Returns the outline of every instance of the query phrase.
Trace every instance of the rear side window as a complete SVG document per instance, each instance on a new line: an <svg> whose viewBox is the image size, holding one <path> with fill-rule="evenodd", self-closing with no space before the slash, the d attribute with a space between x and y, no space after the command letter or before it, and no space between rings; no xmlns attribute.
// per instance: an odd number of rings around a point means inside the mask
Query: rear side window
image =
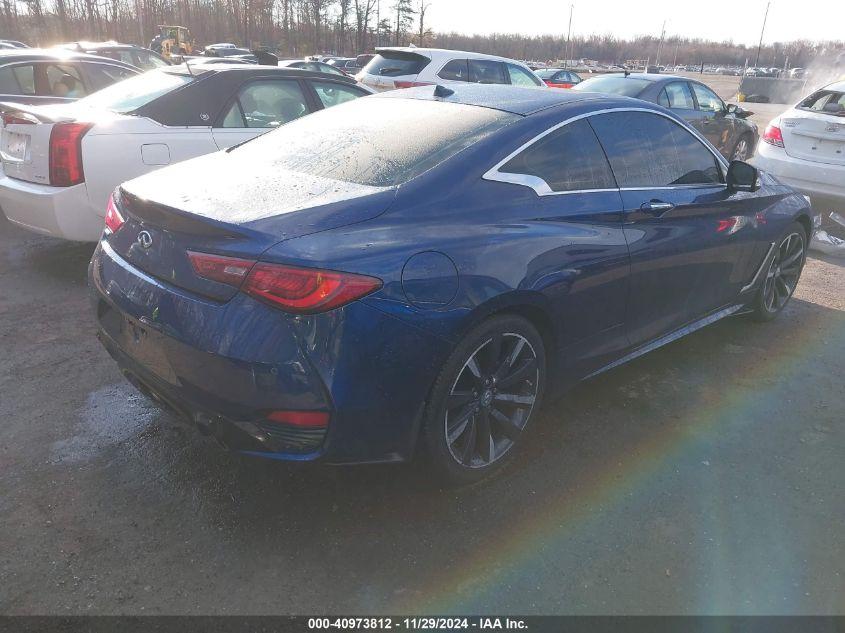
<svg viewBox="0 0 845 633"><path fill-rule="evenodd" d="M87 92L81 78L79 69L69 64L54 64L50 63L45 65L47 80L52 96L67 98L80 98L86 96Z"/></svg>
<svg viewBox="0 0 845 633"><path fill-rule="evenodd" d="M437 75L445 80L461 81L465 82L468 81L468 65L466 59L455 59L448 62L441 70Z"/></svg>
<svg viewBox="0 0 845 633"><path fill-rule="evenodd" d="M593 130L586 120L582 119L563 126L531 145L500 168L500 172L535 176L542 179L555 192L581 190L616 188L611 169Z"/></svg>
<svg viewBox="0 0 845 633"><path fill-rule="evenodd" d="M535 87L543 84L533 74L514 64L506 63L506 67L509 77L511 85Z"/></svg>
<svg viewBox="0 0 845 633"><path fill-rule="evenodd" d="M93 89L97 90L113 84L116 82L136 75L137 73L125 68L106 64L90 63L86 63L85 67L93 85Z"/></svg>
<svg viewBox="0 0 845 633"><path fill-rule="evenodd" d="M430 59L420 54L402 51L383 51L374 56L364 69L368 74L389 77L409 75L417 75L430 61Z"/></svg>
<svg viewBox="0 0 845 633"><path fill-rule="evenodd" d="M486 60L470 59L468 62L469 81L474 83L491 84L502 84L507 83L503 73L503 63L496 61Z"/></svg>
<svg viewBox="0 0 845 633"><path fill-rule="evenodd" d="M694 136L679 125L663 116L642 112L615 112L592 116L590 121L606 153L619 186L625 188L647 188L683 185L714 184L722 182L722 171L713 154Z"/></svg>
<svg viewBox="0 0 845 633"><path fill-rule="evenodd" d="M684 82L673 82L664 87L659 96L658 100L659 104L671 109L695 109L695 105L688 84Z"/></svg>
<svg viewBox="0 0 845 633"><path fill-rule="evenodd" d="M256 81L249 84L241 90L236 100L224 117L223 127L267 128L277 127L307 114L308 110L305 97L297 81L271 81ZM243 123L238 122L237 116L232 112L238 107L243 118Z"/></svg>
<svg viewBox="0 0 845 633"><path fill-rule="evenodd" d="M22 65L11 67L7 66L0 69L0 94L21 95L35 95L34 69L32 65Z"/></svg>

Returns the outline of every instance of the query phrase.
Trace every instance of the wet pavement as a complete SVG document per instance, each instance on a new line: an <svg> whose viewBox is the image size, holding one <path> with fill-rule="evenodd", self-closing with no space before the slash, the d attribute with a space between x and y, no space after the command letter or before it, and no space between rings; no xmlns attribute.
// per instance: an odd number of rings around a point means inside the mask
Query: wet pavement
<svg viewBox="0 0 845 633"><path fill-rule="evenodd" d="M845 589L845 418L842 392L845 363L845 261L810 259L794 300L777 321L760 326L741 317L723 322L586 383L544 408L521 454L506 475L475 489L440 491L415 465L337 468L281 464L231 455L146 401L124 381L96 339L86 295L85 272L92 247L38 237L13 228L0 216L0 611L6 613L458 613L843 613Z"/></svg>

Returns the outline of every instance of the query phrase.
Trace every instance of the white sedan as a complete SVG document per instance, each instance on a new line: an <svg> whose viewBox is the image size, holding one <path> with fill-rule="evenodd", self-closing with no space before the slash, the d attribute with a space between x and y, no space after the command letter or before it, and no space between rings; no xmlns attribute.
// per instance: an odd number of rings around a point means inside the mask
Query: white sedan
<svg viewBox="0 0 845 633"><path fill-rule="evenodd" d="M350 78L301 70L251 65L219 65L188 68L184 65L151 71L119 83L71 104L4 108L0 141L0 154L4 173L0 179L0 206L9 220L21 227L50 236L79 241L96 241L102 233L107 202L112 191L121 183L161 167L229 147L316 110L370 94Z"/></svg>
<svg viewBox="0 0 845 633"><path fill-rule="evenodd" d="M845 80L829 85L815 92L770 122L764 133L758 146L757 155L750 161L758 167L770 173L782 181L814 199L814 206L820 211L829 210L818 207L828 204L845 210Z"/></svg>

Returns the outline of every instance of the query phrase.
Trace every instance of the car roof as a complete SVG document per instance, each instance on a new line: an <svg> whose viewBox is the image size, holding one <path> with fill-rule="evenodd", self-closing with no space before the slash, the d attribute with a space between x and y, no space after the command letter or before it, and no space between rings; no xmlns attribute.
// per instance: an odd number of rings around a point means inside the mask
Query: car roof
<svg viewBox="0 0 845 633"><path fill-rule="evenodd" d="M691 81L701 83L700 81L691 78L678 75L650 73L628 73L626 78L645 80L650 82L671 81ZM596 77L614 77L621 78L626 77L625 73L601 73L587 79L588 80Z"/></svg>
<svg viewBox="0 0 845 633"><path fill-rule="evenodd" d="M26 49L10 49L0 51L0 63L23 62L27 61L76 60L88 60L109 63L135 69L132 65L116 60L63 48L47 49L40 49L28 48Z"/></svg>
<svg viewBox="0 0 845 633"><path fill-rule="evenodd" d="M442 97L436 96L435 91L438 86L428 86L383 92L368 98L400 98L448 102L490 108L514 114L525 116L559 105L600 98L619 100L628 100L598 93L581 92L501 85L468 84L452 84L448 86L449 95Z"/></svg>
<svg viewBox="0 0 845 633"><path fill-rule="evenodd" d="M845 80L841 81L838 81L823 87L822 90L828 90L840 92L845 92Z"/></svg>
<svg viewBox="0 0 845 633"><path fill-rule="evenodd" d="M293 77L301 77L305 78L312 77L322 79L330 79L352 84L356 83L353 78L335 74L288 67L253 64L212 63L214 64L191 63L189 69L183 64L161 68L148 72L165 72L179 74L185 74L189 72L195 75L203 75L207 73L233 72L242 74L248 77L266 75L270 74Z"/></svg>
<svg viewBox="0 0 845 633"><path fill-rule="evenodd" d="M439 57L481 59L486 59L500 61L514 62L524 66L526 65L522 62L509 58L493 55L458 50L434 48L412 47L376 47L376 54L385 51L396 51L410 53L415 53L430 57Z"/></svg>

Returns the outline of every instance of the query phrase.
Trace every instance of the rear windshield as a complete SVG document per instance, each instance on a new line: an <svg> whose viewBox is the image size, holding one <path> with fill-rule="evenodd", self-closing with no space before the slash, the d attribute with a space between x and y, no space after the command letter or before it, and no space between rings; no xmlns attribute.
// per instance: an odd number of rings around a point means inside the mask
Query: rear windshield
<svg viewBox="0 0 845 633"><path fill-rule="evenodd" d="M364 72L374 75L391 76L416 75L430 62L430 59L420 54L401 51L383 51L373 57L365 67Z"/></svg>
<svg viewBox="0 0 845 633"><path fill-rule="evenodd" d="M641 93L650 83L648 80L630 78L630 77L607 76L590 78L581 82L573 87L574 90L605 93L625 96L634 97Z"/></svg>
<svg viewBox="0 0 845 633"><path fill-rule="evenodd" d="M347 182L372 186L394 186L408 181L518 118L520 116L492 109L459 104L396 98L365 98L345 103L298 119L231 150L246 163L270 164L281 169Z"/></svg>
<svg viewBox="0 0 845 633"><path fill-rule="evenodd" d="M131 112L149 103L167 93L196 80L193 75L152 70L114 84L78 101L80 105L106 109L118 113L126 113Z"/></svg>
<svg viewBox="0 0 845 633"><path fill-rule="evenodd" d="M838 116L845 117L845 92L829 90L820 90L803 100L798 106L801 109L815 111Z"/></svg>
<svg viewBox="0 0 845 633"><path fill-rule="evenodd" d="M555 75L559 71L556 69L539 69L534 72L542 79L549 79Z"/></svg>

